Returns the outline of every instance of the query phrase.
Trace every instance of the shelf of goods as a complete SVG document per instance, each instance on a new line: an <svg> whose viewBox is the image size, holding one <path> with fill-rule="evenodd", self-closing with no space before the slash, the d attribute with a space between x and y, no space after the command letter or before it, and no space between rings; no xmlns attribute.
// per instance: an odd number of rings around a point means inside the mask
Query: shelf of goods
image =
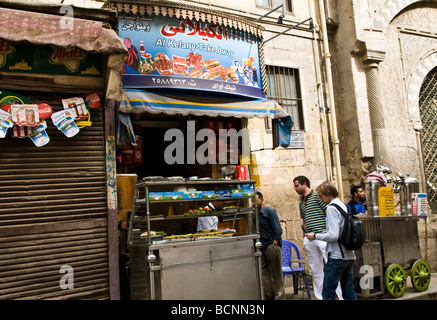
<svg viewBox="0 0 437 320"><path fill-rule="evenodd" d="M132 299L164 300L181 299L262 299L261 291L260 250L258 220L254 189L255 181L221 180L158 179L150 181L142 181L136 184L134 201L129 224L128 241L130 285ZM198 219L205 217L218 217L218 229L208 230L197 230Z"/></svg>

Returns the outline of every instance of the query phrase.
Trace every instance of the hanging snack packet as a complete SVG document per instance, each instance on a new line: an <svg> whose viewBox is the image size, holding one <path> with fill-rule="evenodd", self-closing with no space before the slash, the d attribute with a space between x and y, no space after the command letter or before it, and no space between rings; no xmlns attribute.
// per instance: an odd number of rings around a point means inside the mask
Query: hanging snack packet
<svg viewBox="0 0 437 320"><path fill-rule="evenodd" d="M75 98L63 99L62 102L65 110L66 109L72 109L73 114L75 118L74 121L88 120L89 116L89 113L86 107L84 99L80 97L73 97Z"/></svg>
<svg viewBox="0 0 437 320"><path fill-rule="evenodd" d="M0 138L5 138L7 132L9 128L12 128L14 124L12 120L12 116L9 112L5 111L2 109L0 109Z"/></svg>
<svg viewBox="0 0 437 320"><path fill-rule="evenodd" d="M46 145L48 142L49 144L50 139L48 135L45 130L47 128L47 124L45 120L44 120L40 122L34 133L34 134L31 135L30 138L38 148L39 147Z"/></svg>
<svg viewBox="0 0 437 320"><path fill-rule="evenodd" d="M40 122L39 118L38 107L37 105L18 105L12 104L11 109L12 118L13 122L19 126L28 127L37 127L39 122Z"/></svg>
<svg viewBox="0 0 437 320"><path fill-rule="evenodd" d="M74 116L72 112L71 108L69 108L54 113L50 116L55 126L65 134L68 138L75 136L80 130L74 122L75 117Z"/></svg>

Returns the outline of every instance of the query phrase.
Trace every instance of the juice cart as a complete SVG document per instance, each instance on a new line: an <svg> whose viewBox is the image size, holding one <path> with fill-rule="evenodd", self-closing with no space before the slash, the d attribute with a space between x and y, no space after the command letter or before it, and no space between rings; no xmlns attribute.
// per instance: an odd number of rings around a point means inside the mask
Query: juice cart
<svg viewBox="0 0 437 320"><path fill-rule="evenodd" d="M367 205L368 209L367 216L361 218L366 230L366 242L361 250L356 251L357 258L355 272L356 279L360 277L357 272L361 266L372 266L375 277L379 278L380 288L374 291L359 289L356 295L367 296L383 294L385 289L393 298L401 297L405 292L408 276L410 276L413 287L418 291L426 291L431 281L431 271L427 262L421 258L417 222L421 219L425 219L427 215L421 215L417 210L417 203L414 203L414 198L418 193L418 180L412 177L405 177L398 172L398 176L393 179L394 186L392 194L399 193L401 211L395 215L393 197L387 196L387 190L391 189L386 184L392 179L370 180L367 186ZM379 174L392 173L388 168L383 168Z"/></svg>
<svg viewBox="0 0 437 320"><path fill-rule="evenodd" d="M384 293L384 288L392 297L401 297L405 291L407 282L407 277L410 276L413 287L418 291L424 291L428 288L431 278L431 273L430 268L426 261L422 259L419 244L417 223L421 217L415 216L398 216L394 217L366 217L361 219L365 225L367 242L357 254L362 260L361 264L366 265L374 265L374 275L380 277L380 290L375 293L380 294ZM369 246L380 248L380 252L376 252L368 249ZM366 261L373 261L373 263L366 263Z"/></svg>

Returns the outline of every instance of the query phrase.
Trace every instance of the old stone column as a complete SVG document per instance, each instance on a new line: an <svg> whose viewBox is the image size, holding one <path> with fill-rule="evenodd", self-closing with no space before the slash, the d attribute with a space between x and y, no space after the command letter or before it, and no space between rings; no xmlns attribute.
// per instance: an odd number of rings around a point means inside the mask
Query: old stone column
<svg viewBox="0 0 437 320"><path fill-rule="evenodd" d="M389 163L390 162L388 150L388 146L386 144L386 132L380 86L378 70L378 63L374 62L366 63L365 70L366 70L367 92L371 125L374 150L374 162L375 166L379 162Z"/></svg>

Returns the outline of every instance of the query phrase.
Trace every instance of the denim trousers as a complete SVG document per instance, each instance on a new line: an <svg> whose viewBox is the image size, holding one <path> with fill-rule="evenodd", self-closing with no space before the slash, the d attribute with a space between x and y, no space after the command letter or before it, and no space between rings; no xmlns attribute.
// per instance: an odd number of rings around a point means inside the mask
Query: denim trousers
<svg viewBox="0 0 437 320"><path fill-rule="evenodd" d="M345 300L357 300L354 288L354 277L353 268L354 260L350 260L334 259L328 258L328 262L325 266L324 273L324 277L323 288L322 292L323 300L335 300L336 296L335 292L339 282L341 286L343 298Z"/></svg>
<svg viewBox="0 0 437 320"><path fill-rule="evenodd" d="M317 300L323 300L322 293L324 277L324 266L327 259L326 248L327 244L325 241L317 240L310 241L305 236L304 241L304 248L306 252L308 264L311 270L312 279L313 285L313 289L314 295ZM339 300L343 300L340 285L338 285L336 292L337 296Z"/></svg>

